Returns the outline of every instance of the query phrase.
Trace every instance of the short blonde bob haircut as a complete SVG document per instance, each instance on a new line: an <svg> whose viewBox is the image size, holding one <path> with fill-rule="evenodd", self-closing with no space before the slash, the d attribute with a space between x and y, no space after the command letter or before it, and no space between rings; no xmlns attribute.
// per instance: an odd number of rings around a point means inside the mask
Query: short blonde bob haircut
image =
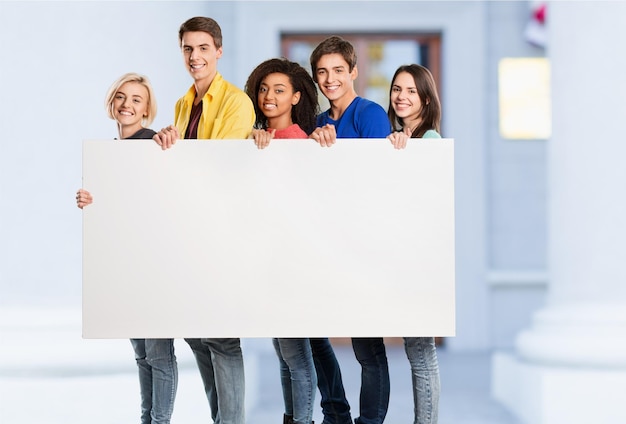
<svg viewBox="0 0 626 424"><path fill-rule="evenodd" d="M145 127L149 126L155 119L157 112L157 105L152 86L147 77L136 73L126 73L116 80L111 86L107 93L105 100L105 108L109 117L115 121L115 118L113 112L113 102L116 94L122 85L129 82L139 83L147 89L148 95L147 103L148 101L147 115L142 120L142 125Z"/></svg>

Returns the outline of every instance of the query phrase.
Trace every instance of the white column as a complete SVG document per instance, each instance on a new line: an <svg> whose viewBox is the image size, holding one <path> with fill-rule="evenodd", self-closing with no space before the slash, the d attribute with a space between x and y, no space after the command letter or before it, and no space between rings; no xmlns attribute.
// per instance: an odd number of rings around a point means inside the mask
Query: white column
<svg viewBox="0 0 626 424"><path fill-rule="evenodd" d="M626 35L626 2L600 2L549 2L547 11L549 36L548 53L551 65L553 123L552 136L548 142L549 262L549 293L546 307L534 316L532 326L518 335L515 355L499 354L494 355L492 389L494 396L510 407L527 424L626 423L626 409L621 405L626 392L626 220L626 55L623 51Z"/></svg>

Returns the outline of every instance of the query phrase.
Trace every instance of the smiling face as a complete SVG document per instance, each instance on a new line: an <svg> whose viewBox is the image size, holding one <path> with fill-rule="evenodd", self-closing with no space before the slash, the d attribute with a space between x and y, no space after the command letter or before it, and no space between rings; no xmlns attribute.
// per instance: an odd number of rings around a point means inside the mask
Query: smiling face
<svg viewBox="0 0 626 424"><path fill-rule="evenodd" d="M205 81L207 90L217 72L217 61L222 55L222 48L216 48L213 38L209 33L201 31L192 31L190 32L185 32L182 37L181 46L184 62L189 73L197 84Z"/></svg>
<svg viewBox="0 0 626 424"><path fill-rule="evenodd" d="M322 55L316 65L316 70L315 79L323 95L332 103L346 107L353 100L356 95L354 88L354 81L358 74L356 66L350 72L349 65L340 53L336 53Z"/></svg>
<svg viewBox="0 0 626 424"><path fill-rule="evenodd" d="M119 124L120 128L120 135L125 138L135 133L143 127L142 122L149 112L149 94L147 88L142 84L135 82L126 82L116 91L111 105L112 115Z"/></svg>
<svg viewBox="0 0 626 424"><path fill-rule="evenodd" d="M390 102L398 118L402 119L403 127L415 128L421 120L420 113L422 109L422 104L413 76L407 72L400 72L392 83L390 99Z"/></svg>
<svg viewBox="0 0 626 424"><path fill-rule="evenodd" d="M291 117L292 106L296 105L300 98L300 92L294 92L292 84L288 76L282 73L269 73L261 82L257 97L258 106L261 111L268 119L269 126L274 129L283 129L289 126L293 123Z"/></svg>

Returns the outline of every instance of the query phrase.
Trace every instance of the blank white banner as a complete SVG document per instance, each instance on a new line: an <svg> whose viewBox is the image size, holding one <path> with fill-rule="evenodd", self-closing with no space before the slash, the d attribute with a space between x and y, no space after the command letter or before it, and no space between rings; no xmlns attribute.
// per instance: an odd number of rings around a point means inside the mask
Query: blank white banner
<svg viewBox="0 0 626 424"><path fill-rule="evenodd" d="M454 140L411 140L405 150L395 150L386 139L341 139L332 148L322 148L311 140L274 140L265 150L258 150L251 140L183 140L164 152L152 140L90 141L83 142L83 187L92 193L95 203L83 209L83 338L294 337L453 336L455 331Z"/></svg>

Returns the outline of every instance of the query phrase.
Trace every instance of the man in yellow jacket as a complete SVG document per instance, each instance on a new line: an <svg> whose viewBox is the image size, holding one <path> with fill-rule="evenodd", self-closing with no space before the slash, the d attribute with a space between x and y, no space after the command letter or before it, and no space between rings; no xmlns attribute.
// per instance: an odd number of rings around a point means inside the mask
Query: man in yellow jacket
<svg viewBox="0 0 626 424"><path fill-rule="evenodd" d="M195 82L185 95L178 100L175 107L175 124L162 129L152 138L165 150L174 145L178 139L247 139L255 121L255 114L253 104L247 94L232 84L226 81L217 70L217 61L222 55L222 39L221 28L215 20L205 17L194 17L182 24L179 31L179 39L185 66ZM194 353L201 375L211 409L213 421L222 424L244 424L244 394L245 390L244 367L239 338L196 338L186 340Z"/></svg>
<svg viewBox="0 0 626 424"><path fill-rule="evenodd" d="M250 99L242 90L225 80L217 70L217 61L223 54L221 29L215 20L204 17L194 17L182 24L179 31L179 37L184 63L194 82L188 92L176 102L174 124L162 129L154 136L154 140L164 149L170 148L179 139L247 139L255 121L254 107Z"/></svg>

